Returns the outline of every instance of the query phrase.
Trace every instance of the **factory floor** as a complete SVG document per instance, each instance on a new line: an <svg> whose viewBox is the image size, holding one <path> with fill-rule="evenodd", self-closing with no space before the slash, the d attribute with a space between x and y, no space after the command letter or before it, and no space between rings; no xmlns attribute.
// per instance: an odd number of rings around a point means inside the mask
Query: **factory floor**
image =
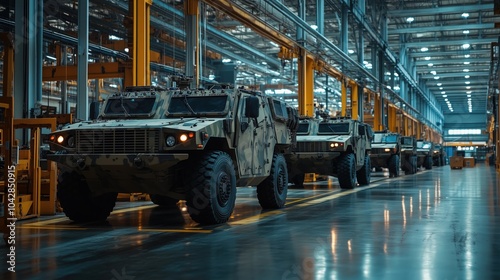
<svg viewBox="0 0 500 280"><path fill-rule="evenodd" d="M494 167L479 163L476 167L456 170L446 166L421 171L416 174L389 178L387 172L373 173L371 185L348 190L339 189L336 178L306 184L303 190L290 187L286 209L262 212L257 200L255 187L238 188L237 205L232 218L226 224L200 227L190 219L182 205L176 210L164 210L147 201L131 202L119 202L106 224L74 224L61 213L55 216L21 221L17 222L15 274L8 271L6 247L2 246L0 279L104 279L108 280L173 279L301 279L500 279L500 181Z"/></svg>

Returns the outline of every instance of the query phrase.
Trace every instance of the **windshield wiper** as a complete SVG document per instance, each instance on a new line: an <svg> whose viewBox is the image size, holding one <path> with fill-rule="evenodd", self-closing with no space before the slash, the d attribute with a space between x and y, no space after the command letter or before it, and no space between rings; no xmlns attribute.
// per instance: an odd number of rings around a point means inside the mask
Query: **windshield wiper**
<svg viewBox="0 0 500 280"><path fill-rule="evenodd" d="M129 117L131 116L128 112L124 105L123 99L124 99L122 94L120 101L122 102L120 104L122 109L123 109L125 116L125 117Z"/></svg>
<svg viewBox="0 0 500 280"><path fill-rule="evenodd" d="M186 106L192 114L197 115L198 115L198 113L194 111L192 107L190 105L188 101L187 94L185 94L184 97L183 101Z"/></svg>

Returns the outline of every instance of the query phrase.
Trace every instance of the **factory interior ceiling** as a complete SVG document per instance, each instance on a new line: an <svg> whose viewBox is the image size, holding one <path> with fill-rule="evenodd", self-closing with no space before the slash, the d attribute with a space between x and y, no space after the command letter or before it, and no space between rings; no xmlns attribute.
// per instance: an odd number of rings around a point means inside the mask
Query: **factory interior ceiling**
<svg viewBox="0 0 500 280"><path fill-rule="evenodd" d="M281 43L247 26L240 18L220 8L227 7L243 11L270 33L277 31L283 38L298 41L306 49L340 71L347 77L375 90L380 86L400 105L399 101L418 111L423 109L408 92L409 86L400 86L403 81L419 88L414 92L425 102L436 119L447 120L472 115L486 123L493 110L490 99L498 90L498 79L496 75L498 67L499 16L495 14L494 0L435 0L427 1L381 0L372 1L344 0L254 0L221 1L203 0L201 6L200 31L203 71L203 79L218 81L212 69L222 62L234 64L238 70L236 80L238 85L260 85L260 88L292 99L297 97L297 61L279 58ZM184 72L186 31L182 0L154 0L151 9L151 49L162 54L163 62L153 64L157 76L152 82L161 85L165 75ZM127 39L129 35L124 25L129 11L129 1L115 0L90 0L90 58L96 62L124 60L130 57L126 50L108 49L109 41ZM57 42L76 47L78 1L68 0L47 1L44 10L44 39L49 45ZM315 97L317 101L337 105L340 100L339 81L318 71L315 80ZM15 0L0 2L0 31L13 32ZM381 49L386 63L378 69L373 69ZM53 55L50 48L45 48L45 60ZM420 118L429 116L418 112ZM334 93L325 97L325 92ZM349 39L344 43L343 35ZM434 124L439 131L443 128ZM319 3L325 6L318 9Z"/></svg>

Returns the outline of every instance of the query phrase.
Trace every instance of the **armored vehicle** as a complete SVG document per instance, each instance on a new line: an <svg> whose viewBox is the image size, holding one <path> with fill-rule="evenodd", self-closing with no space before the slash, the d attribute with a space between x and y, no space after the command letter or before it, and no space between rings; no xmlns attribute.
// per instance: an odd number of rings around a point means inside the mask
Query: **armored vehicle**
<svg viewBox="0 0 500 280"><path fill-rule="evenodd" d="M379 168L389 168L389 177L398 177L400 172L401 159L400 134L384 131L378 131L374 133L371 150L370 156L371 162L372 167Z"/></svg>
<svg viewBox="0 0 500 280"><path fill-rule="evenodd" d="M401 136L401 169L407 174L416 174L418 169L417 164L417 146L415 137L411 136Z"/></svg>
<svg viewBox="0 0 500 280"><path fill-rule="evenodd" d="M442 145L438 143L434 143L433 148L432 155L433 165L436 166L441 166L445 165L445 154L443 145Z"/></svg>
<svg viewBox="0 0 500 280"><path fill-rule="evenodd" d="M296 186L303 186L304 176L305 173L316 173L324 175L331 175L337 177L341 188L346 189L353 189L356 185L356 181L361 185L366 185L370 183L371 166L369 154L373 132L370 126L359 121L348 119L322 119L304 118L299 121L299 127L297 131L297 141L296 146L290 154L286 155L289 169L289 176Z"/></svg>
<svg viewBox="0 0 500 280"><path fill-rule="evenodd" d="M110 96L104 102L97 120L81 122L66 126L50 135L50 144L53 154L48 155L49 159L57 162L60 169L58 184L58 197L66 215L76 222L100 220L105 220L113 209L118 192L132 193L137 192L149 193L152 201L163 206L175 206L179 200L186 200L188 211L194 221L205 224L223 223L229 219L235 204L237 186L257 186L257 194L260 205L264 208L282 208L286 202L288 181L287 164L284 156L293 141L292 133L298 123L297 111L283 102L257 92L231 88L184 90L174 89L166 90L150 87L132 87L121 93Z"/></svg>
<svg viewBox="0 0 500 280"><path fill-rule="evenodd" d="M433 162L432 159L433 143L428 141L421 140L417 140L417 164L418 168L423 167L427 169L432 169Z"/></svg>

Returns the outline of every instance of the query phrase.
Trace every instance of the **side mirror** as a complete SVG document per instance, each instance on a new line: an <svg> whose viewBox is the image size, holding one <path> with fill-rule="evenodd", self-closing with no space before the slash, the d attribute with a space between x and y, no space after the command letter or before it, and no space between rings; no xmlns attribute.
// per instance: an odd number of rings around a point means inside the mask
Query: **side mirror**
<svg viewBox="0 0 500 280"><path fill-rule="evenodd" d="M259 98L254 96L250 96L245 99L245 117L250 118L257 118L259 115L259 106L260 106L259 102Z"/></svg>
<svg viewBox="0 0 500 280"><path fill-rule="evenodd" d="M94 120L98 118L100 111L100 103L97 101L95 101L90 103L89 114L89 118L90 120Z"/></svg>
<svg viewBox="0 0 500 280"><path fill-rule="evenodd" d="M364 136L365 134L365 130L364 126L360 125L358 127L358 133L359 135Z"/></svg>

